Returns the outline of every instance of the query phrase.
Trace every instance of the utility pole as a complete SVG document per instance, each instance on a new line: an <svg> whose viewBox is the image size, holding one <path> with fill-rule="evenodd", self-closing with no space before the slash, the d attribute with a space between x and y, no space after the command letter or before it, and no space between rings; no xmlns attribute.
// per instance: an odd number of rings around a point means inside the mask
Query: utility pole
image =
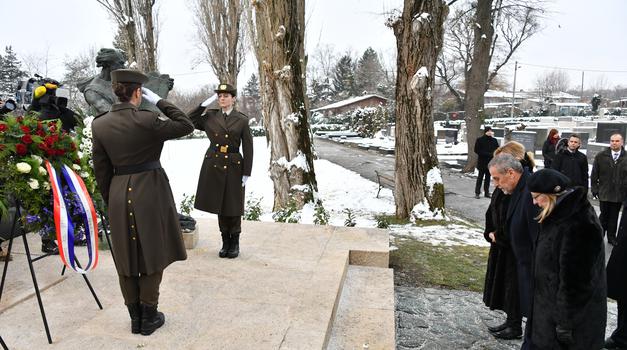
<svg viewBox="0 0 627 350"><path fill-rule="evenodd" d="M580 100L583 101L583 97L584 83L584 75L585 71L582 71L581 89Z"/></svg>
<svg viewBox="0 0 627 350"><path fill-rule="evenodd" d="M515 102L516 84L516 80L518 64L516 60L515 62L515 68L512 93L512 102L510 112L510 118L513 118Z"/></svg>

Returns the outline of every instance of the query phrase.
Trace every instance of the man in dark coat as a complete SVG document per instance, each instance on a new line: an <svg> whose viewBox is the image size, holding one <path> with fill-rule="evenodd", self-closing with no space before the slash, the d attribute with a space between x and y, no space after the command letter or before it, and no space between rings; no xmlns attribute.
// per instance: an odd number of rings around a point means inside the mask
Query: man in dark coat
<svg viewBox="0 0 627 350"><path fill-rule="evenodd" d="M530 192L525 184L529 175L524 169L520 161L510 154L502 153L492 159L488 165L489 170L496 187L500 188L505 194L510 194L511 196L506 215L507 234L516 259L521 315L528 317L523 348L529 346L529 320L531 307L533 243L537 239L538 225L534 218L537 214L537 208L534 207ZM522 330L513 328L507 328L501 332L501 337L510 339L521 336Z"/></svg>
<svg viewBox="0 0 627 350"><path fill-rule="evenodd" d="M194 129L191 120L177 107L146 89L142 91L141 84L147 81L147 77L138 71L122 69L111 72L113 89L120 102L113 105L111 111L98 116L92 123L93 143L93 161L97 183L107 205L112 238L112 248L116 257L116 267L122 292L131 317L132 332L148 335L165 323L164 314L157 311L159 287L164 269L173 262L187 259L177 213L168 178L159 161L164 142L190 133ZM137 109L143 98L154 104L166 115Z"/></svg>
<svg viewBox="0 0 627 350"><path fill-rule="evenodd" d="M623 138L621 134L613 134L610 138L610 147L598 153L595 157L590 179L591 185L591 190L593 197L598 197L600 204L600 214L599 218L602 226L607 235L608 242L613 245L617 245L616 233L621 204L625 197L625 192L624 187L626 183L627 169L627 163L623 146Z"/></svg>
<svg viewBox="0 0 627 350"><path fill-rule="evenodd" d="M239 241L241 230L241 217L244 213L245 185L247 180L251 174L253 161L253 141L249 126L249 117L234 109L236 90L231 84L220 84L216 90L219 109L212 109L208 108L211 98L189 113L196 129L205 131L210 142L201 168L195 200L195 208L218 215L219 224L223 245L218 255L222 258L236 258L239 254ZM239 153L241 145L243 155Z"/></svg>
<svg viewBox="0 0 627 350"><path fill-rule="evenodd" d="M605 341L605 349L627 349L627 279L625 275L627 268L627 216L623 214L620 222L617 239L618 243L612 250L606 269L607 275L607 297L616 300L618 312L617 317L617 326L610 338ZM626 213L627 201L623 202L623 213Z"/></svg>
<svg viewBox="0 0 627 350"><path fill-rule="evenodd" d="M579 350L602 349L604 342L607 312L605 261L605 245L603 241L602 229L593 207L587 199L586 191L581 187L567 189L570 180L564 175L552 169L542 169L529 177L528 186L537 205L543 209L539 216L540 228L535 248L532 323L532 340L534 346L540 349L562 349Z"/></svg>
<svg viewBox="0 0 627 350"><path fill-rule="evenodd" d="M484 135L478 138L477 139L474 146L474 151L478 156L477 169L479 174L476 181L475 192L475 198L480 198L481 183L483 182L484 193L485 197L490 197L489 184L490 186L490 174L488 170L488 163L492 158L495 150L499 147L498 142L493 136L494 133L489 125L484 128Z"/></svg>
<svg viewBox="0 0 627 350"><path fill-rule="evenodd" d="M576 134L572 134L568 140L568 145L566 149L557 151L554 159L551 164L551 168L560 172L568 177L571 181L571 185L576 186L583 186L587 191L588 185L588 163L586 155L579 151L581 143L580 137Z"/></svg>

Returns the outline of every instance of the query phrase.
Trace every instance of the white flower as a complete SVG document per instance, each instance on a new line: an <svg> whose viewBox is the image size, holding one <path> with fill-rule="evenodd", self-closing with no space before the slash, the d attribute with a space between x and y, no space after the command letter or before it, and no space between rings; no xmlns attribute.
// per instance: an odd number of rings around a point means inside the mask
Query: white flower
<svg viewBox="0 0 627 350"><path fill-rule="evenodd" d="M31 178L30 178L28 182L28 185L34 190L39 188L39 184L38 180Z"/></svg>
<svg viewBox="0 0 627 350"><path fill-rule="evenodd" d="M46 182L43 183L43 188L46 190L50 190L51 188L50 183L46 181Z"/></svg>
<svg viewBox="0 0 627 350"><path fill-rule="evenodd" d="M36 155L31 155L31 157L37 161L40 166L43 162L43 160L40 156Z"/></svg>
<svg viewBox="0 0 627 350"><path fill-rule="evenodd" d="M47 173L46 169L40 166L39 169L39 174L43 176L47 175Z"/></svg>
<svg viewBox="0 0 627 350"><path fill-rule="evenodd" d="M82 178L88 178L89 176L90 175L86 172L81 172L80 175Z"/></svg>
<svg viewBox="0 0 627 350"><path fill-rule="evenodd" d="M25 174L30 172L32 168L31 167L28 163L21 162L16 164L16 169L17 167L18 172L22 173L26 173Z"/></svg>
<svg viewBox="0 0 627 350"><path fill-rule="evenodd" d="M81 169L80 165L74 164L72 164L72 168L77 171L80 171Z"/></svg>

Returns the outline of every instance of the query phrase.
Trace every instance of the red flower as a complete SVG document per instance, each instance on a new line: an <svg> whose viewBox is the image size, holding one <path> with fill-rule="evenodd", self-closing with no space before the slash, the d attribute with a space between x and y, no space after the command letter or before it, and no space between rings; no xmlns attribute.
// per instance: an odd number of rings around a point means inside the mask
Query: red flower
<svg viewBox="0 0 627 350"><path fill-rule="evenodd" d="M50 136L46 136L44 140L45 144L49 147L51 147L55 142L56 141L54 137L52 135Z"/></svg>
<svg viewBox="0 0 627 350"><path fill-rule="evenodd" d="M37 147L42 150L45 151L48 149L47 145L44 143L41 143L37 144Z"/></svg>
<svg viewBox="0 0 627 350"><path fill-rule="evenodd" d="M50 126L49 124L49 130L51 133L55 133L56 131L56 125L52 125Z"/></svg>
<svg viewBox="0 0 627 350"><path fill-rule="evenodd" d="M38 136L43 137L46 135L46 134L44 130L38 130L35 132Z"/></svg>
<svg viewBox="0 0 627 350"><path fill-rule="evenodd" d="M28 126L23 125L21 126L20 127L20 128L23 132L27 134L30 133L31 130L30 129Z"/></svg>
<svg viewBox="0 0 627 350"><path fill-rule="evenodd" d="M27 146L23 144L16 144L16 151L18 155L22 156L26 154L27 152Z"/></svg>
<svg viewBox="0 0 627 350"><path fill-rule="evenodd" d="M61 156L65 155L66 151L62 149L59 149L55 151L56 155Z"/></svg>
<svg viewBox="0 0 627 350"><path fill-rule="evenodd" d="M24 118L25 117L20 116L16 118L16 121L19 123L23 122Z"/></svg>
<svg viewBox="0 0 627 350"><path fill-rule="evenodd" d="M45 151L47 155L47 156L51 157L55 155L55 150L53 149L46 149Z"/></svg>
<svg viewBox="0 0 627 350"><path fill-rule="evenodd" d="M3 132L7 130L8 128L6 124L2 123L0 123L0 132Z"/></svg>
<svg viewBox="0 0 627 350"><path fill-rule="evenodd" d="M24 144L31 144L33 142L32 138L30 134L23 135L21 139Z"/></svg>

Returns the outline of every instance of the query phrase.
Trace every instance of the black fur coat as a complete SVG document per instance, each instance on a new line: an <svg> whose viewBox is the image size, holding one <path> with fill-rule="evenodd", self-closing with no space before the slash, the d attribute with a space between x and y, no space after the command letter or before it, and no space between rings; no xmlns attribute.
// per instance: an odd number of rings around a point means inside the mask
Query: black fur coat
<svg viewBox="0 0 627 350"><path fill-rule="evenodd" d="M582 187L576 187L573 191L559 198L555 209L542 223L535 250L532 326L532 342L538 349L578 349L587 350L602 349L604 342L607 310L604 247L602 229L594 210L586 198L586 193ZM558 324L561 328L573 330L574 343L567 346L558 342L556 332Z"/></svg>

